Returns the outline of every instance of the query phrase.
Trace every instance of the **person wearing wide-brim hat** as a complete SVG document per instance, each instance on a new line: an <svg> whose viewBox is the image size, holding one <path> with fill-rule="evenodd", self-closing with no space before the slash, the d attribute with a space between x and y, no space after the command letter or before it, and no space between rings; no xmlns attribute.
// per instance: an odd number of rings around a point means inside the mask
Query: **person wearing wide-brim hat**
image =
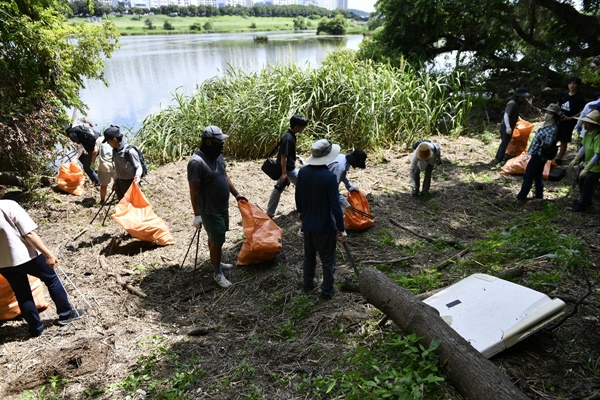
<svg viewBox="0 0 600 400"><path fill-rule="evenodd" d="M366 169L366 161L367 155L362 149L356 149L347 155L340 154L331 162L327 164L328 169L335 174L339 185L339 183L343 183L348 191L357 191L359 188L352 184L347 177L347 173L351 167L355 168ZM340 193L340 202L345 209L351 206L344 196Z"/></svg>
<svg viewBox="0 0 600 400"><path fill-rule="evenodd" d="M592 110L596 110L600 109L600 90L594 94L595 99L587 103L584 107L580 115L580 117L584 117L588 115ZM586 130L583 126L583 121L579 117L577 122L574 128L578 133L581 140L585 135Z"/></svg>
<svg viewBox="0 0 600 400"><path fill-rule="evenodd" d="M586 134L582 141L582 146L574 159L569 165L572 169L576 166L583 167L578 176L577 180L580 191L580 197L574 202L572 211L577 212L583 211L591 205L593 193L600 178L600 147L600 111L593 109L587 116L576 118L582 121L586 130ZM580 165L581 159L583 161Z"/></svg>
<svg viewBox="0 0 600 400"><path fill-rule="evenodd" d="M520 192L516 196L517 199L522 201L526 200L533 184L535 183L535 199L543 199L543 191L544 187L543 180L543 172L544 166L548 159L544 150L552 147L556 148L558 125L560 119L561 109L557 103L552 103L542 110L546 111L544 123L536 132L528 151L530 158L526 167L525 174ZM555 156L555 153L549 157Z"/></svg>
<svg viewBox="0 0 600 400"><path fill-rule="evenodd" d="M510 142L514 130L518 121L521 107L525 102L526 98L531 96L528 92L526 88L519 88L507 103L500 127L501 141L494 160L499 163L505 161L506 155L506 150Z"/></svg>
<svg viewBox="0 0 600 400"><path fill-rule="evenodd" d="M302 286L305 292L311 292L315 287L316 257L318 253L321 260L323 272L323 280L321 286L321 299L329 300L334 292L334 275L336 259L336 241L345 235L343 213L339 198L338 182L335 174L328 170L327 165L337 157L340 151L340 147L323 139L314 143L311 148L311 155L304 161L305 166L298 171L295 196L296 207L302 224L304 243L303 279Z"/></svg>
<svg viewBox="0 0 600 400"><path fill-rule="evenodd" d="M409 174L410 178L410 184L413 196L424 195L428 195L430 187L432 172L435 167L441 162L441 149L439 144L431 142L427 140L421 140L413 144L414 150L410 166L410 170ZM420 178L420 174L423 171L425 175L423 181L423 186L421 191Z"/></svg>

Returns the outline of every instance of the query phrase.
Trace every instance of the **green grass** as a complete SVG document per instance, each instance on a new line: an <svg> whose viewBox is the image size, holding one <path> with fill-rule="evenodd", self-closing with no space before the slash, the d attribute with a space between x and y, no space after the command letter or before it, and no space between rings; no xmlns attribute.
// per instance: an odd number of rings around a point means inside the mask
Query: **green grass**
<svg viewBox="0 0 600 400"><path fill-rule="evenodd" d="M138 20L137 16L128 15L118 16L111 15L104 18L113 22L121 35L141 35L187 33L225 33L271 31L294 30L293 18L281 17L253 17L231 16L205 17L174 17L163 15L142 15ZM365 26L350 22L348 33L360 33L366 30ZM208 32L205 28L200 31L189 29L194 23L204 27L206 22L210 22L213 28ZM86 18L73 18L68 21L75 24L86 23ZM145 22L148 18L156 29L149 30ZM175 29L171 30L164 29L165 21ZM312 29L316 29L318 21L314 21Z"/></svg>

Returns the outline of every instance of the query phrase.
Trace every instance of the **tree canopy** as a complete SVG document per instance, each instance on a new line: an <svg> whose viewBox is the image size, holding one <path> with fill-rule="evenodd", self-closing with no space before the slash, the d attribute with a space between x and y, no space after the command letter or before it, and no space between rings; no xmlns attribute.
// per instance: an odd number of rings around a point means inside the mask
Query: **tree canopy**
<svg viewBox="0 0 600 400"><path fill-rule="evenodd" d="M0 143L0 171L17 171L21 174L42 169L45 165L44 158L57 143L57 133L62 131L61 125L69 120L66 113L68 107L83 108L78 92L84 85L84 78L103 79L103 57L109 57L117 46L118 32L112 23L74 25L66 22L66 16L71 12L65 0L5 0L0 3L0 100L0 135L3 139Z"/></svg>
<svg viewBox="0 0 600 400"><path fill-rule="evenodd" d="M590 83L600 84L600 77L594 65L600 65L600 21L599 12L600 0L583 0L581 9L577 9L573 0L484 0L480 1L460 0L378 0L373 17L381 20L382 26L374 35L374 41L364 46L361 54L377 59L398 60L402 58L414 65L426 65L442 54L453 54L459 64L488 85L484 90L508 84L512 88L518 85L543 86L557 84L564 88L564 79L566 74L578 74Z"/></svg>

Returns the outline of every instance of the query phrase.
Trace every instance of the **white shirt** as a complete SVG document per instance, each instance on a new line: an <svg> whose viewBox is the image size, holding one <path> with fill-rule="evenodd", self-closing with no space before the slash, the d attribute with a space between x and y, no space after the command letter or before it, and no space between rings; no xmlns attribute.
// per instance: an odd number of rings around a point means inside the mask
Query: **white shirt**
<svg viewBox="0 0 600 400"><path fill-rule="evenodd" d="M96 160L96 164L98 172L113 172L113 161L112 163L113 150L111 146L107 143L103 143L104 137L100 136L96 141L95 146L95 150L98 154Z"/></svg>
<svg viewBox="0 0 600 400"><path fill-rule="evenodd" d="M342 181L348 191L351 186L350 183L346 176L346 175L349 170L351 166L349 163L347 163L346 155L340 153L331 163L327 164L329 170L336 175L337 180L338 184Z"/></svg>
<svg viewBox="0 0 600 400"><path fill-rule="evenodd" d="M586 104L579 117L582 118L588 115L592 110L591 106L600 106L600 99L597 99ZM580 137L583 138L585 135L586 131L582 120L578 120L578 121L574 129L578 132Z"/></svg>
<svg viewBox="0 0 600 400"><path fill-rule="evenodd" d="M30 244L25 240L24 236L37 228L37 225L19 204L11 200L4 199L0 201L0 268L12 267L21 265L31 260L39 255L39 252Z"/></svg>

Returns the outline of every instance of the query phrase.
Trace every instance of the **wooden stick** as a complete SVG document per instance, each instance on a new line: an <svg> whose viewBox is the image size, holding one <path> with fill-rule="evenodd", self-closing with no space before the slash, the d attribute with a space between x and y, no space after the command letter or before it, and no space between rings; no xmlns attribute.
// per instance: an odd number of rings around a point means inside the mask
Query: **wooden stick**
<svg viewBox="0 0 600 400"><path fill-rule="evenodd" d="M416 258L413 256L405 256L407 257L402 257L397 259L387 260L373 260L361 261L362 264L393 264Z"/></svg>
<svg viewBox="0 0 600 400"><path fill-rule="evenodd" d="M136 288L130 284L123 281L118 273L116 274L112 273L108 273L109 276L114 276L117 284L126 289L133 294L143 298L148 297L145 293L139 289ZM99 261L103 269L107 271L109 270L105 257L102 254L99 258Z"/></svg>
<svg viewBox="0 0 600 400"><path fill-rule="evenodd" d="M463 256L470 251L468 250L470 249L465 249L454 255L435 267L436 270L440 270L443 269L451 263L454 259L459 258Z"/></svg>
<svg viewBox="0 0 600 400"><path fill-rule="evenodd" d="M453 240L449 240L438 238L432 238L428 236L422 235L408 228L401 225L397 222L392 219L388 220L394 225L414 235L431 243L437 241L441 241L451 246L454 246L458 244L458 242Z"/></svg>

